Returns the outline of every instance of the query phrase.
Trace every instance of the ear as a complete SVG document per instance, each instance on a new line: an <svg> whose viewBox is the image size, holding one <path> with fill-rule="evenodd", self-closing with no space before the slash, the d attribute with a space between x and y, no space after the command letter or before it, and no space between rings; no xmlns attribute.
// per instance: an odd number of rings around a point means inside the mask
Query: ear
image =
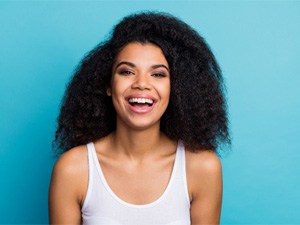
<svg viewBox="0 0 300 225"><path fill-rule="evenodd" d="M111 88L108 87L106 90L106 92L107 96L111 96Z"/></svg>

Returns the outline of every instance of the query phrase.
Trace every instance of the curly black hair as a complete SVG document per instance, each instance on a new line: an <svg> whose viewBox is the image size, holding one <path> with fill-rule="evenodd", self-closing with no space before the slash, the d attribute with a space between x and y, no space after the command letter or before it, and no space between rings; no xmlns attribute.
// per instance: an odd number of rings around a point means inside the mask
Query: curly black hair
<svg viewBox="0 0 300 225"><path fill-rule="evenodd" d="M170 66L171 82L171 91L169 104L161 120L160 128L170 139L181 140L187 148L193 151L209 149L215 151L220 143L230 143L226 105L224 94L224 83L220 69L213 54L203 38L187 24L170 14L153 12L144 12L125 17L122 21L115 26L108 40L101 43L88 54L82 61L68 85L62 104L55 137L54 144L59 150L66 151L73 147L91 142L108 135L116 129L116 113L111 98L107 96L106 90L109 86L112 74L112 67L117 55L127 43L135 42L154 44L161 48Z"/></svg>

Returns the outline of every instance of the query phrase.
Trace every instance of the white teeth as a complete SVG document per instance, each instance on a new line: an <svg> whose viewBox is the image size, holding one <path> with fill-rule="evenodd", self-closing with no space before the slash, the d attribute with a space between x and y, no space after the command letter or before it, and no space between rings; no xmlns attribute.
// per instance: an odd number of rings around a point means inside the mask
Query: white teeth
<svg viewBox="0 0 300 225"><path fill-rule="evenodd" d="M129 101L131 103L144 103L153 104L153 100L152 99L144 98L130 98Z"/></svg>

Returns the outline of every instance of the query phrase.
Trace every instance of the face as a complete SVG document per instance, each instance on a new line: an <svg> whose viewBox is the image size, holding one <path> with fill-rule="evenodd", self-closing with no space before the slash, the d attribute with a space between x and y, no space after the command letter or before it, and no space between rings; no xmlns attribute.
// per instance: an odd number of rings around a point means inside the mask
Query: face
<svg viewBox="0 0 300 225"><path fill-rule="evenodd" d="M122 125L120 124L136 129L145 129L154 126L159 126L160 120L168 105L170 94L170 76L168 63L161 49L157 46L153 44L145 44L134 42L126 45L120 52L117 57L112 69L112 76L111 87L107 89L107 94L112 96L113 104L117 113L117 126Z"/></svg>

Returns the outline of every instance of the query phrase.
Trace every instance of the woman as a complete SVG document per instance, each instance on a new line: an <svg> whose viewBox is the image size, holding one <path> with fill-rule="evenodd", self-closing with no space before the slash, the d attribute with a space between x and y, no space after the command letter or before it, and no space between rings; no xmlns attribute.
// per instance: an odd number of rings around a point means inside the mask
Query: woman
<svg viewBox="0 0 300 225"><path fill-rule="evenodd" d="M166 224L170 225L201 224L219 224L222 198L222 174L220 161L215 153L219 142L229 142L226 111L222 88L222 78L219 68L213 55L202 37L185 23L170 15L155 13L141 13L124 18L114 29L110 39L96 47L83 61L70 83L66 92L59 117L56 135L56 143L64 152L55 165L52 176L49 197L50 224L110 224L114 225L129 224Z"/></svg>

